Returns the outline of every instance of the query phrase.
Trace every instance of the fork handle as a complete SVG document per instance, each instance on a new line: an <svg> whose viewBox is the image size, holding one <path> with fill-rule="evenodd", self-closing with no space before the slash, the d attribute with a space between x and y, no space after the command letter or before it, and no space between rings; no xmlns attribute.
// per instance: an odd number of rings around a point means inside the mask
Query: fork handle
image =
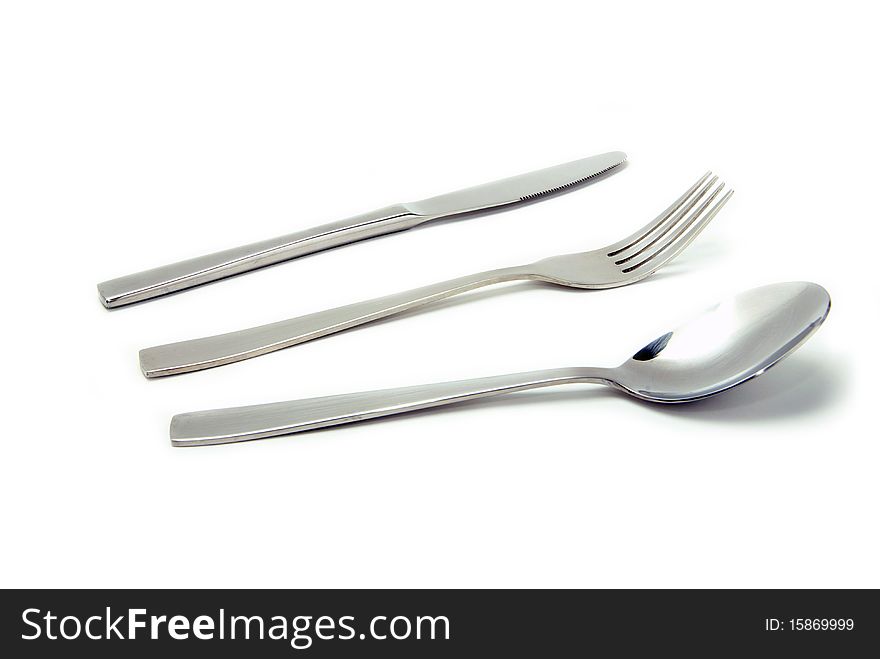
<svg viewBox="0 0 880 659"><path fill-rule="evenodd" d="M198 257L132 274L98 284L100 299L108 309L146 300L326 249L377 236L407 229L434 218L426 215L419 215L398 204L347 219L274 238Z"/></svg>
<svg viewBox="0 0 880 659"><path fill-rule="evenodd" d="M466 276L387 296L256 327L228 333L147 348L140 351L140 365L145 376L151 378L190 372L236 362L285 348L399 313L484 286L519 279L532 278L529 267L510 267Z"/></svg>
<svg viewBox="0 0 880 659"><path fill-rule="evenodd" d="M475 379L266 404L178 414L172 418L170 429L171 443L176 446L193 446L232 443L294 433L450 404L468 400L567 383L608 382L611 375L609 369L565 368L527 372Z"/></svg>

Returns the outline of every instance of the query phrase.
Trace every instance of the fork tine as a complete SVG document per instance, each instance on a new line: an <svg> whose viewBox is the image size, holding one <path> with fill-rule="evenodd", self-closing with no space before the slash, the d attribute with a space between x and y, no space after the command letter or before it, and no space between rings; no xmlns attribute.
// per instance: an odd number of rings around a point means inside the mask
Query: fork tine
<svg viewBox="0 0 880 659"><path fill-rule="evenodd" d="M635 265L622 270L623 273L629 273L651 262L649 268L653 271L661 267L682 252L702 231L722 208L733 194L733 190L728 191L698 222L694 223L701 216L712 201L721 191L724 186L723 182L710 196L686 221L673 237L650 255ZM691 231L686 230L693 225ZM658 256L662 258L655 260Z"/></svg>
<svg viewBox="0 0 880 659"><path fill-rule="evenodd" d="M707 171L699 180L688 189L685 193L653 220L633 234L616 245L624 245L608 253L609 257L614 256L632 247L637 243L647 237L679 210L711 175L711 171Z"/></svg>
<svg viewBox="0 0 880 659"><path fill-rule="evenodd" d="M714 176L698 190L678 212L662 226L660 230L645 244L638 243L632 247L638 250L624 256L621 251L616 255L624 257L615 261L615 265L621 265L634 259L647 251L658 242L679 224L680 220L687 215L712 187L718 180L718 176Z"/></svg>

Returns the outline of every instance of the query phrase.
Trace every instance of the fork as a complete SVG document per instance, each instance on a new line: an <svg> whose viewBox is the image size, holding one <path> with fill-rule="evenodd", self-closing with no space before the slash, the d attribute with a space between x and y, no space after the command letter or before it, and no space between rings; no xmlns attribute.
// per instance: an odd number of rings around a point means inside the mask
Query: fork
<svg viewBox="0 0 880 659"><path fill-rule="evenodd" d="M338 332L485 286L516 280L532 280L585 289L604 289L627 285L648 277L683 251L709 223L733 194L731 189L712 205L725 186L708 171L679 198L651 222L623 240L593 251L555 256L530 264L486 271L387 296L239 331L147 348L140 351L140 365L145 376L151 378L191 372L241 361Z"/></svg>

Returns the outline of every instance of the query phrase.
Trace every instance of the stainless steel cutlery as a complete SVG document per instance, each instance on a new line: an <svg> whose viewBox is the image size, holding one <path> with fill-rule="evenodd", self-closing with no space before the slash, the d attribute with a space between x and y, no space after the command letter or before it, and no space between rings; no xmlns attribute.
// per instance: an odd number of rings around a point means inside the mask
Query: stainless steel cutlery
<svg viewBox="0 0 880 659"><path fill-rule="evenodd" d="M811 282L779 283L750 290L718 304L676 330L661 334L616 368L561 368L461 381L181 414L172 417L170 432L172 444L179 446L211 445L266 438L455 403L461 401L562 384L592 383L607 385L639 399L660 403L681 403L699 400L723 392L763 373L802 344L822 323L830 310L830 297L823 287Z"/></svg>
<svg viewBox="0 0 880 659"><path fill-rule="evenodd" d="M536 280L577 288L600 289L622 286L645 278L677 256L708 224L731 196L732 190L717 199L725 186L708 172L655 219L623 240L592 251L551 257L531 264L504 268L478 273L388 296L244 330L148 348L140 351L141 368L147 377L158 377L195 371L248 359L334 333L481 287L516 280Z"/></svg>
<svg viewBox="0 0 880 659"><path fill-rule="evenodd" d="M514 392L565 384L590 383L607 385L639 399L656 403L686 403L713 396L758 376L795 350L823 323L830 309L830 297L823 287L809 282L788 282L748 290L718 304L677 329L661 334L616 368L580 367L560 368L459 381L179 414L172 418L170 433L173 446L224 444L278 436ZM618 287L643 280L680 254L707 226L733 194L709 171L652 221L624 239L593 251L549 257L530 264L489 270L379 298L243 330L141 349L140 364L145 377L154 378L216 367L286 348L482 287L518 280L535 280L574 288L601 289ZM325 249L405 229L434 220L504 207L537 199L574 186L620 166L627 157L621 152L612 152L416 202L398 204L346 220L107 281L98 285L101 301L109 308L135 303Z"/></svg>
<svg viewBox="0 0 880 659"><path fill-rule="evenodd" d="M351 218L286 235L125 276L98 284L100 298L105 307L112 308L146 300L334 247L410 228L431 221L528 202L579 184L619 166L627 159L623 152L610 152L599 155L415 202L397 204Z"/></svg>

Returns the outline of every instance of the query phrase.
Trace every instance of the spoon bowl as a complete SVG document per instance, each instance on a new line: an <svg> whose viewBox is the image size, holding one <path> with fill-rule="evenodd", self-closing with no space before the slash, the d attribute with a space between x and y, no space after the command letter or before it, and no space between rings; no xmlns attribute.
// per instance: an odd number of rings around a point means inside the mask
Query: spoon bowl
<svg viewBox="0 0 880 659"><path fill-rule="evenodd" d="M675 330L665 334L648 344L615 370L614 382L632 395L654 402L675 403L694 401L720 393L760 375L798 347L822 324L830 310L830 296L822 286L807 282L787 282L751 289L717 304Z"/></svg>
<svg viewBox="0 0 880 659"><path fill-rule="evenodd" d="M288 434L529 389L572 383L605 384L644 400L661 403L680 403L699 400L722 392L758 376L800 346L823 323L830 309L830 297L823 287L806 281L774 284L746 291L718 304L673 331L662 334L617 368L562 368L443 383L180 414L172 419L170 432L173 446L192 446L237 442Z"/></svg>

